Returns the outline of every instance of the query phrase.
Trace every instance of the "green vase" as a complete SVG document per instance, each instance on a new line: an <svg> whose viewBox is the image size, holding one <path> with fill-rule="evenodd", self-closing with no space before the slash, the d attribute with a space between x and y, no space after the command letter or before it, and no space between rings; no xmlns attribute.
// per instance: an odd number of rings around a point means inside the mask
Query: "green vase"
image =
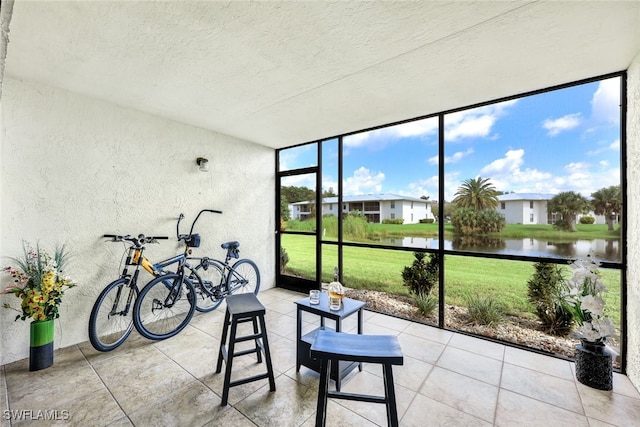
<svg viewBox="0 0 640 427"><path fill-rule="evenodd" d="M33 321L30 325L30 350L29 371L36 371L50 367L53 363L53 356L54 350L53 346L54 334L54 319L44 321Z"/></svg>

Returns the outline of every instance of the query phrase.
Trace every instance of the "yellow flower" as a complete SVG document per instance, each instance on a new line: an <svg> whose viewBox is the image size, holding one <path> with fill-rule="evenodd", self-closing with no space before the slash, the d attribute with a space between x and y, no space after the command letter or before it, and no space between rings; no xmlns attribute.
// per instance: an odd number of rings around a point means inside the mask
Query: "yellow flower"
<svg viewBox="0 0 640 427"><path fill-rule="evenodd" d="M66 256L64 248L57 248L53 257L36 245L35 249L25 242L24 247L24 259L13 258L18 267L7 267L2 270L11 277L14 285L1 293L11 293L20 299L21 310L15 310L23 313L15 318L24 320L31 318L38 320L54 319L59 317L58 308L65 289L76 286L70 279L62 277ZM8 304L4 304L9 308Z"/></svg>

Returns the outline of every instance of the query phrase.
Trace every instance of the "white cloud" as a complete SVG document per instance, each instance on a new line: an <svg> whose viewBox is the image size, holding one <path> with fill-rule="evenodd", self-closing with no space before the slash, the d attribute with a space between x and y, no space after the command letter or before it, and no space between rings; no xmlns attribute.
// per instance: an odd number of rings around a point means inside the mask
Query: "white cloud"
<svg viewBox="0 0 640 427"><path fill-rule="evenodd" d="M582 121L580 113L575 113L573 114L569 114L559 118L555 119L548 119L544 121L542 126L547 130L549 136L555 136L561 132L573 129L577 127Z"/></svg>
<svg viewBox="0 0 640 427"><path fill-rule="evenodd" d="M518 169L523 163L524 149L520 149L516 150L509 150L505 155L505 157L495 160L488 165L482 168L480 172L480 176L489 177L497 174L498 175L509 174Z"/></svg>
<svg viewBox="0 0 640 427"><path fill-rule="evenodd" d="M554 176L550 173L529 169L522 170L517 169L513 171L513 175L498 175L490 177L492 182L498 190L513 191L520 193L530 192L555 194L566 191L574 191L587 196L599 189L613 185L619 185L620 172L619 168L610 168L602 164L593 165L583 162L574 162L566 164L563 168L564 173Z"/></svg>
<svg viewBox="0 0 640 427"><path fill-rule="evenodd" d="M429 196L431 200L437 200L439 196L439 185L440 181L438 175L433 175L426 178L409 184L406 191L394 191L397 193L414 197ZM458 170L445 174L444 182L445 188L444 200L449 201L454 199L456 190L461 184L460 173Z"/></svg>
<svg viewBox="0 0 640 427"><path fill-rule="evenodd" d="M508 109L517 103L517 100L512 100L445 115L445 138L450 142L465 138L480 137L489 137L493 127L498 118L506 114ZM387 144L397 138L436 135L438 130L438 117L432 117L426 119L418 120L351 135L344 137L343 142L346 148L360 147L371 144L373 140L378 144Z"/></svg>
<svg viewBox="0 0 640 427"><path fill-rule="evenodd" d="M445 120L445 139L450 142L465 138L478 137L488 137L491 133L492 129L498 118L506 114L508 109L517 103L517 99L504 102L462 111L446 115Z"/></svg>
<svg viewBox="0 0 640 427"><path fill-rule="evenodd" d="M620 81L618 77L599 82L598 87L591 100L592 114L592 118L597 122L605 122L615 124L619 123L620 115Z"/></svg>
<svg viewBox="0 0 640 427"><path fill-rule="evenodd" d="M313 189L316 185L315 180L315 175L309 174L303 175L295 175L291 176L283 177L281 182L283 186L290 186L305 187Z"/></svg>
<svg viewBox="0 0 640 427"><path fill-rule="evenodd" d="M617 139L610 143L603 141L596 144L597 148L588 151L586 154L590 156L596 156L608 151L619 152L620 148L620 141L621 140Z"/></svg>
<svg viewBox="0 0 640 427"><path fill-rule="evenodd" d="M474 151L471 147L465 151L461 151L457 152L450 156L445 156L445 164L450 164L457 163L465 157L472 154ZM437 155L432 157L427 160L428 164L433 165L439 165L439 158Z"/></svg>
<svg viewBox="0 0 640 427"><path fill-rule="evenodd" d="M530 168L520 169L524 162L524 149L508 150L504 157L495 160L480 170L480 176L484 178L488 178L498 191L513 191L522 192L534 190L523 190L526 188L540 188L540 183L551 179L552 175L549 173ZM534 191L541 192L539 189Z"/></svg>
<svg viewBox="0 0 640 427"><path fill-rule="evenodd" d="M372 144L373 140L376 144L385 145L390 142L395 142L395 139L399 138L423 135L436 135L438 127L438 119L435 117L426 119L418 120L378 129L346 136L343 139L343 144L348 148L360 147Z"/></svg>
<svg viewBox="0 0 640 427"><path fill-rule="evenodd" d="M343 185L343 190L344 194L349 195L374 194L382 192L382 183L386 177L383 172L372 173L370 170L364 167L361 167L355 171L352 176L345 179Z"/></svg>
<svg viewBox="0 0 640 427"><path fill-rule="evenodd" d="M279 170L286 170L310 166L315 166L315 155L314 151L316 147L315 143L296 147L281 151L279 162Z"/></svg>

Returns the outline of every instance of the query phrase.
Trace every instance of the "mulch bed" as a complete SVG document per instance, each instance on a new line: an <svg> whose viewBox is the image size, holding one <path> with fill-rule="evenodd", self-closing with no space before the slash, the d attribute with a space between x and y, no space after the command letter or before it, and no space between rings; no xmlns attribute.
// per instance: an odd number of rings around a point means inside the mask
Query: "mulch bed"
<svg viewBox="0 0 640 427"><path fill-rule="evenodd" d="M540 330L541 325L539 321L508 316L499 324L492 326L474 324L468 315L465 307L461 307L446 305L445 310L445 323L447 328L462 331L524 346L574 360L576 345L580 342L576 339L549 335ZM437 325L437 314L425 317L421 315L412 298L375 291L355 289L346 289L345 293L347 297L365 302L365 307L374 311L426 324ZM618 364L614 358L614 368Z"/></svg>

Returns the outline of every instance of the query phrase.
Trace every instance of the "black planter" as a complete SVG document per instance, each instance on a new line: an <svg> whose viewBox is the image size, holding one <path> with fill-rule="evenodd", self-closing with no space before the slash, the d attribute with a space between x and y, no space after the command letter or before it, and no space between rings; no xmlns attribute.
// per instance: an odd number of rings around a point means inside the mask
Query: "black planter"
<svg viewBox="0 0 640 427"><path fill-rule="evenodd" d="M582 343L576 347L575 365L576 373L576 377L579 382L593 388L601 390L612 390L613 386L613 379L612 356L605 346L604 342L591 342L582 340Z"/></svg>

